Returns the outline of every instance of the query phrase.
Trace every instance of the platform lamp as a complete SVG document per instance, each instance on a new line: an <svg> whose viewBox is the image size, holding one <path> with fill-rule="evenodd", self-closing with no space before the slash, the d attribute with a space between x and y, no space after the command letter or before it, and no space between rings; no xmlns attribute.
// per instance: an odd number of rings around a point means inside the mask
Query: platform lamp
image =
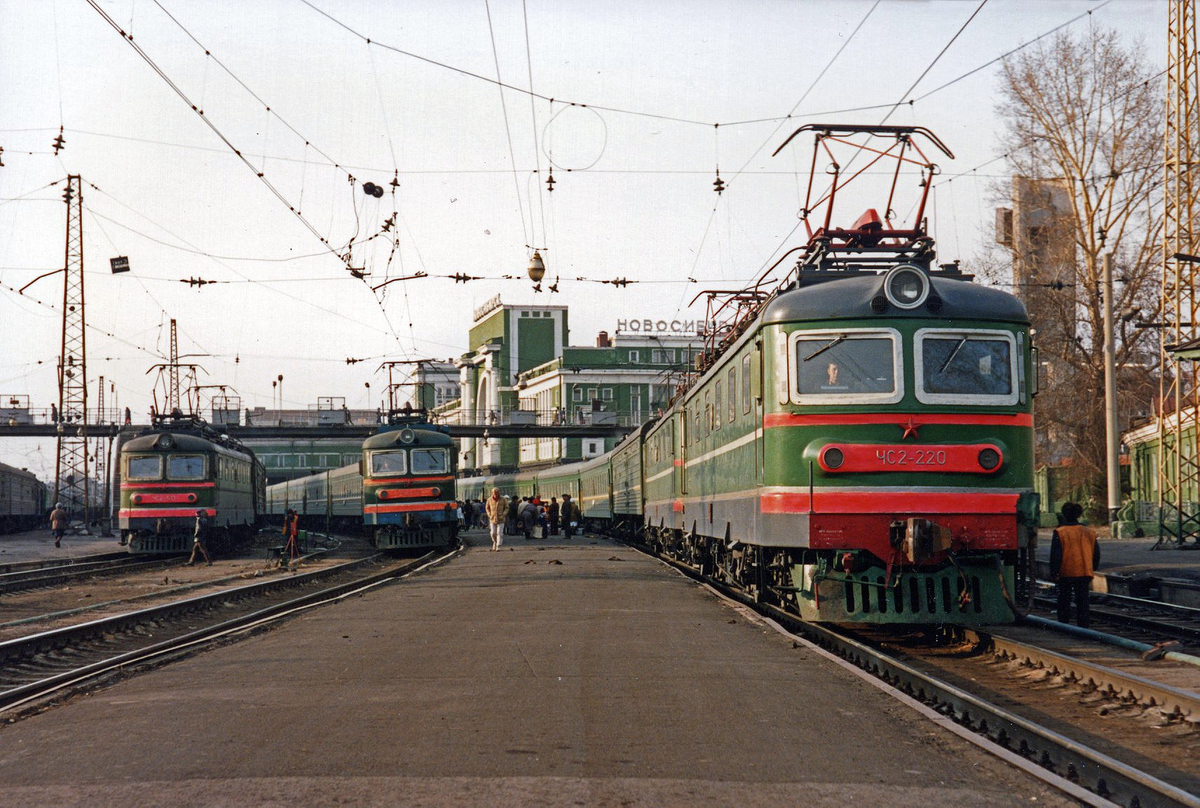
<svg viewBox="0 0 1200 808"><path fill-rule="evenodd" d="M279 421L278 425L282 427L283 398L282 387L283 375L279 374L277 378L278 379L279 395L279 407L277 412Z"/></svg>
<svg viewBox="0 0 1200 808"><path fill-rule="evenodd" d="M531 258L528 268L528 274L530 278L535 284L540 283L545 274L545 265L539 251L535 250Z"/></svg>

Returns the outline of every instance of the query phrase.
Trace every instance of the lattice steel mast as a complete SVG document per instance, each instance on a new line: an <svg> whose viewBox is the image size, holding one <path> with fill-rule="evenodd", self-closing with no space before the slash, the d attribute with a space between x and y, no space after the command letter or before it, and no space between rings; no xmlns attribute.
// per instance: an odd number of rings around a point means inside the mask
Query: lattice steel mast
<svg viewBox="0 0 1200 808"><path fill-rule="evenodd" d="M1168 56L1166 106L1164 221L1164 267L1161 297L1159 460L1158 470L1160 541L1183 542L1200 539L1200 515L1195 504L1200 473L1200 399L1195 362L1176 354L1182 348L1196 346L1197 284L1200 247L1197 240L1197 195L1200 191L1198 133L1200 122L1195 0L1171 0L1168 16Z"/></svg>
<svg viewBox="0 0 1200 808"><path fill-rule="evenodd" d="M55 501L60 502L72 516L82 515L85 527L90 523L86 357L81 177L70 174L64 196L67 207L67 218L61 348L59 360L59 416L55 481Z"/></svg>

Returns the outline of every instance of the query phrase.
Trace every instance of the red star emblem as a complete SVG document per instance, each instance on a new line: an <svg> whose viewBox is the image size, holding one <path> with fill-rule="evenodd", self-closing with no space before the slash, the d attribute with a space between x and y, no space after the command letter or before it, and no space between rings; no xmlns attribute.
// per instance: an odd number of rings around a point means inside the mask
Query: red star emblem
<svg viewBox="0 0 1200 808"><path fill-rule="evenodd" d="M918 439L918 431L919 427L915 422L913 416L910 415L906 423L898 424L903 429L902 440L909 438L910 436L914 439Z"/></svg>

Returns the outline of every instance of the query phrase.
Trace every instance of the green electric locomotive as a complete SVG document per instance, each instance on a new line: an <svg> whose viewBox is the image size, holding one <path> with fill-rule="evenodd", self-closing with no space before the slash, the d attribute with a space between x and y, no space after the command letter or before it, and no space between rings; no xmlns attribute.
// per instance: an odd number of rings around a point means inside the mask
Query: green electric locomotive
<svg viewBox="0 0 1200 808"><path fill-rule="evenodd" d="M120 503L118 516L122 542L134 554L183 553L191 547L197 510L209 516L210 542L219 550L225 545L252 535L265 508L265 468L252 452L234 440L197 425L178 425L137 436L123 443L119 453Z"/></svg>

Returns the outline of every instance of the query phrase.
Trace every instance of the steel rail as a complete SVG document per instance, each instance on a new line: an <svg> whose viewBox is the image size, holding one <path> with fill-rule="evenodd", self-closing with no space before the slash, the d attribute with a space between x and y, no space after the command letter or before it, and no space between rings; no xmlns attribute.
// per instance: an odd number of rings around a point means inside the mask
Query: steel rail
<svg viewBox="0 0 1200 808"><path fill-rule="evenodd" d="M400 577L439 560L429 561L435 553L431 552L404 565L317 591L169 639L10 688L0 693L0 714L74 684L82 683L100 674L117 669L308 606L329 600ZM122 632L148 622L163 621L214 607L224 602L268 594L277 589L297 586L347 571L379 558L375 555L328 568L279 580L259 583L54 630L0 643L0 661L7 664L41 654L67 648L76 643ZM455 550L445 554L444 558L449 558L459 551Z"/></svg>
<svg viewBox="0 0 1200 808"><path fill-rule="evenodd" d="M1119 625L1174 639L1186 639L1192 642L1200 642L1200 625L1188 625L1188 622L1200 620L1200 609L1171 603L1108 593L1104 593L1093 598L1096 602L1090 605L1090 614ZM1117 606L1125 605L1162 613L1165 619L1182 621L1178 623L1163 622L1150 616L1125 613L1104 608L1107 600ZM1035 597L1038 602L1053 608L1056 601L1052 596L1039 594Z"/></svg>
<svg viewBox="0 0 1200 808"><path fill-rule="evenodd" d="M7 562L0 565L0 575L16 572L57 567L73 563L87 563L112 560L120 558L129 558L129 552L111 552L80 556L71 559L53 558L47 558L32 560Z"/></svg>
<svg viewBox="0 0 1200 808"><path fill-rule="evenodd" d="M984 632L972 629L962 629L963 635L1003 658L1025 663L1080 682L1088 683L1114 697L1135 700L1143 706L1156 707L1172 716L1200 719L1200 695L1176 688L1093 662L1035 646L992 631Z"/></svg>
<svg viewBox="0 0 1200 808"><path fill-rule="evenodd" d="M52 585L59 582L94 576L133 572L163 567L179 561L180 555L147 559L120 553L120 558L63 564L10 572L0 574L0 594L8 593Z"/></svg>
<svg viewBox="0 0 1200 808"><path fill-rule="evenodd" d="M787 627L791 631L869 672L898 691L929 705L955 722L1057 775L1085 788L1106 800L1122 805L1149 808L1160 806L1186 806L1200 808L1200 798L1142 771L940 680L824 625L802 621L798 616L779 607L754 600L746 593L703 575L693 567L657 553L643 545L632 545L664 561L693 579L711 586Z"/></svg>

